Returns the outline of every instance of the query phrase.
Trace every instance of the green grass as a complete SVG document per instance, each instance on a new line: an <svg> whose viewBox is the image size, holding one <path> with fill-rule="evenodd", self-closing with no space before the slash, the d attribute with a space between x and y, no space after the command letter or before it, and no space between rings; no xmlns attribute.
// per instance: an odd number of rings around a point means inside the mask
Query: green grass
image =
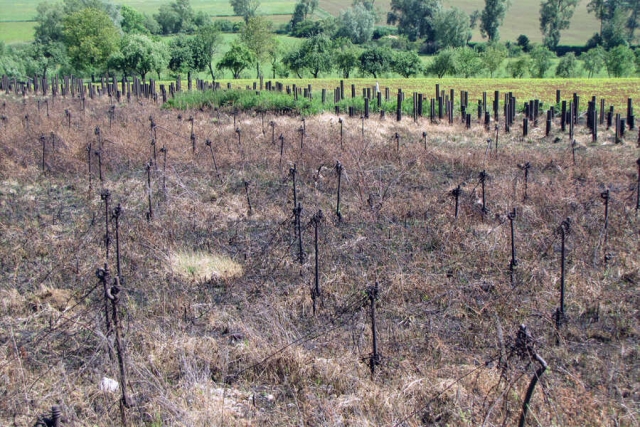
<svg viewBox="0 0 640 427"><path fill-rule="evenodd" d="M210 108L237 109L241 111L246 111L292 113L307 116L318 114L327 111L334 111L336 106L340 106L340 111L347 112L349 107L354 107L357 115L363 114L365 107L365 100L360 96L353 98L346 96L344 100L334 104L333 100L332 91L328 91L326 103L322 105L321 91L314 92L312 100L299 95L297 100L291 95L284 93L263 91L259 92L251 90L234 89L202 92L183 92L167 102L166 106L170 108L189 109L208 107ZM395 95L387 102L383 100L380 109L373 99L370 103L370 110L372 114L383 110L388 114L395 113L397 104ZM402 106L404 114L410 114L414 111L411 99L407 99ZM426 104L423 111L428 111Z"/></svg>
<svg viewBox="0 0 640 427"><path fill-rule="evenodd" d="M363 111L362 89L368 87L373 88L377 81L383 94L385 87L389 87L391 94L390 100L384 108L387 112L395 112L395 95L400 87L405 93L405 101L402 107L406 114L413 110L411 98L413 91L425 94L428 99L435 97L435 84L440 84L441 90L455 89L456 102L459 102L460 90L469 91L469 105L475 104L485 90L493 99L493 91L499 90L501 94L512 92L521 108L524 102L533 99L540 99L546 107L555 103L556 89L561 89L561 100L570 100L575 91L581 98L581 104L584 108L593 95L605 99L607 106L612 105L618 110L626 108L627 98L640 99L640 78L614 79L599 78L595 79L503 79L424 78L406 79L401 78L377 79L345 79L345 96L347 100L340 104L342 110L349 106L355 106L359 111ZM300 88L312 84L314 99L310 106L305 99L298 107L290 95L264 92L257 98L254 91L236 90L211 93L184 93L169 104L178 108L231 105L235 105L242 109L252 110L261 109L288 109L305 114L314 114L320 111L333 111L333 90L340 85L340 79L275 79L286 87L295 84ZM224 89L229 81L234 89L244 89L252 86L256 79L244 79L240 80L219 80ZM323 107L320 101L322 88L327 89L327 104ZM356 99L351 100L351 84L356 84ZM375 111L373 102L370 107ZM425 103L424 112L428 111Z"/></svg>
<svg viewBox="0 0 640 427"><path fill-rule="evenodd" d="M35 22L0 22L0 41L7 43L15 43L28 41L33 39L34 33Z"/></svg>
<svg viewBox="0 0 640 427"><path fill-rule="evenodd" d="M539 12L540 2L536 0L520 0L513 1L500 32L502 41L515 40L521 34L525 34L533 41L542 41L539 26ZM581 1L576 10L571 24L571 28L562 32L561 44L572 45L583 45L599 28L599 24L593 15L587 13L586 1ZM36 7L42 0L25 0L18 2L0 0L0 22L20 22L33 20L36 14ZM271 0L262 0L258 12L270 16L277 25L288 21L295 5L295 1ZM195 11L203 11L213 17L233 17L233 11L228 0L190 0ZM25 22L16 26L0 32L0 39L8 42L31 41L33 24ZM320 5L315 15L319 18L338 14L351 4L340 0L320 0ZM170 0L155 0L151 1L135 0L115 0L115 3L129 5L140 11L151 14L156 13L160 5ZM444 0L445 7L458 7L469 13L483 8L485 0ZM377 0L376 5L381 11L381 25L386 19L386 15L390 8L390 0ZM473 36L473 41L483 41L477 28ZM22 25L29 26L29 29L16 28Z"/></svg>

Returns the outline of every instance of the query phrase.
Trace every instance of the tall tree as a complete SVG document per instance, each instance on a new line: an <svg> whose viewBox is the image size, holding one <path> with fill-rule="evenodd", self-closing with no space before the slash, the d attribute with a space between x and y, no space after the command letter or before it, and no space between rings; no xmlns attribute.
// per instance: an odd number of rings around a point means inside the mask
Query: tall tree
<svg viewBox="0 0 640 427"><path fill-rule="evenodd" d="M421 39L433 40L434 34L432 23L432 19L441 7L440 0L391 0L391 10L387 16L387 23L393 25L397 25L399 34L404 35L411 41L415 41Z"/></svg>
<svg viewBox="0 0 640 427"><path fill-rule="evenodd" d="M432 21L435 38L438 48L455 47L459 47L466 46L472 35L469 16L463 11L457 8L453 8L448 10L441 10L437 12Z"/></svg>
<svg viewBox="0 0 640 427"><path fill-rule="evenodd" d="M606 52L602 46L598 46L598 47L590 49L590 50L581 54L580 58L583 62L584 69L588 72L588 77L590 78L599 73L605 65L605 60Z"/></svg>
<svg viewBox="0 0 640 427"><path fill-rule="evenodd" d="M579 0L547 0L541 3L540 14L540 28L543 35L545 45L551 50L555 50L559 43L561 35L561 30L568 29L570 25L570 21L572 17Z"/></svg>
<svg viewBox="0 0 640 427"><path fill-rule="evenodd" d="M64 26L63 21L65 14L61 3L40 3L37 7L37 11L35 31L35 39L31 51L32 57L40 66L40 73L45 76L50 69L66 62L66 48L64 44Z"/></svg>
<svg viewBox="0 0 640 427"><path fill-rule="evenodd" d="M120 38L119 31L105 11L91 8L86 8L65 17L64 22L64 38L71 63L77 70L86 71L93 73L105 65L110 55L118 49Z"/></svg>
<svg viewBox="0 0 640 427"><path fill-rule="evenodd" d="M627 28L629 32L628 38L631 42L635 42L635 31L640 25L640 0L626 0L626 5L628 10L629 16L627 22Z"/></svg>
<svg viewBox="0 0 640 427"><path fill-rule="evenodd" d="M600 35L602 38L605 24L612 19L617 9L622 7L624 0L590 0L587 5L587 9L589 13L594 13L596 17L600 22Z"/></svg>
<svg viewBox="0 0 640 427"><path fill-rule="evenodd" d="M490 42L499 40L499 28L502 24L508 7L509 5L508 0L485 0L485 7L482 12L480 18L480 28L482 36L488 38Z"/></svg>
<svg viewBox="0 0 640 427"><path fill-rule="evenodd" d="M269 52L275 48L275 38L272 32L272 22L261 16L250 18L240 34L240 39L249 49L253 53L256 64L257 78L261 76L260 68L260 64L268 58Z"/></svg>
<svg viewBox="0 0 640 427"><path fill-rule="evenodd" d="M542 45L536 45L530 53L531 61L530 72L533 77L539 78L543 78L545 74L552 64L552 60L556 57L554 53L549 50L546 46Z"/></svg>
<svg viewBox="0 0 640 427"><path fill-rule="evenodd" d="M247 25L251 18L256 16L256 12L260 4L259 0L230 0L230 3L233 9L235 14L242 17Z"/></svg>
<svg viewBox="0 0 640 427"><path fill-rule="evenodd" d="M161 5L157 13L154 17L162 29L162 34L176 34L182 32L190 33L194 31L197 25L195 23L196 15L189 1L190 0L175 0L174 2Z"/></svg>
<svg viewBox="0 0 640 427"><path fill-rule="evenodd" d="M148 36L141 34L128 34L121 39L120 50L109 59L110 65L126 74L139 74L144 82L148 73L166 68L170 58L168 46L164 43L160 41L153 41Z"/></svg>
<svg viewBox="0 0 640 427"><path fill-rule="evenodd" d="M122 17L121 26L123 33L136 34L150 34L149 30L145 26L146 17L135 9L131 7L126 5L122 5L120 11Z"/></svg>
<svg viewBox="0 0 640 427"><path fill-rule="evenodd" d="M363 51L360 56L360 69L363 74L371 74L374 78L378 78L379 75L388 71L391 69L393 58L393 53L390 49L383 47L375 47Z"/></svg>
<svg viewBox="0 0 640 427"><path fill-rule="evenodd" d="M230 49L226 52L216 66L217 70L229 69L232 73L234 79L238 79L243 70L251 66L254 60L252 52L242 43L233 42Z"/></svg>
<svg viewBox="0 0 640 427"><path fill-rule="evenodd" d="M501 44L496 43L488 46L482 54L481 57L484 67L490 73L490 77L493 78L494 74L501 66L505 59L508 55L507 49Z"/></svg>
<svg viewBox="0 0 640 427"><path fill-rule="evenodd" d="M212 25L208 25L199 27L193 40L194 58L194 68L200 70L208 69L210 73L212 80L215 80L215 77L212 64L213 57L219 48L221 40L218 30Z"/></svg>
<svg viewBox="0 0 640 427"><path fill-rule="evenodd" d="M331 40L325 35L317 35L305 40L300 47L300 52L298 58L302 65L302 67L310 72L314 78L318 78L321 72L330 72L333 68L333 46Z"/></svg>
<svg viewBox="0 0 640 427"><path fill-rule="evenodd" d="M368 9L363 3L358 3L341 13L338 19L339 23L339 28L337 34L340 37L344 37L349 39L356 44L361 44L369 42L372 38L377 17L375 10Z"/></svg>

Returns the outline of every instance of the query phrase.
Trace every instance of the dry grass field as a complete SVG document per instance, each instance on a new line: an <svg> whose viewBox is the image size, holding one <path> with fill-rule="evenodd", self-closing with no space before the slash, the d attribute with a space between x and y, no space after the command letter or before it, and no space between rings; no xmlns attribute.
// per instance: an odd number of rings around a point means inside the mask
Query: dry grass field
<svg viewBox="0 0 640 427"><path fill-rule="evenodd" d="M106 293L95 272L107 263L113 278L117 276L117 242L122 264L118 312L129 406L121 409L129 425L172 426L324 425L329 426L517 426L528 385L539 369L536 354L549 365L535 387L526 421L527 426L632 426L640 424L640 217L636 210L638 170L637 128L616 145L612 130L602 128L594 144L582 120L577 126L575 152L556 120L551 136L545 138L542 124L523 139L519 123L489 148L486 140L496 135L474 121L469 131L463 125L411 120L343 118L343 138L338 116L326 114L305 118L244 113L235 117L225 110L167 110L142 99L116 105L110 121L108 97L88 101L84 112L78 99L48 99L48 116L42 100L1 95L0 112L0 425L32 426L59 404L63 425L110 426L122 423L119 388L99 387L104 378L121 381L115 330L105 324ZM557 329L554 315L560 303L561 223L567 219L565 322ZM294 164L304 258L300 263L294 223L291 168ZM376 282L379 288L376 303L377 363L372 375L371 289ZM508 215L515 207L514 232L518 263L511 281L511 229ZM340 222L337 216L337 161L343 166L340 184ZM320 209L317 258L314 246L314 217ZM459 217L454 217L455 199L450 192L460 184ZM108 240L105 236L105 190L109 190ZM486 212L482 211L481 171L485 171ZM606 233L602 193L608 190L609 202ZM316 259L320 292L313 314ZM113 209L120 205L118 239ZM531 336L517 337L523 323ZM526 188L522 166L529 163Z"/></svg>

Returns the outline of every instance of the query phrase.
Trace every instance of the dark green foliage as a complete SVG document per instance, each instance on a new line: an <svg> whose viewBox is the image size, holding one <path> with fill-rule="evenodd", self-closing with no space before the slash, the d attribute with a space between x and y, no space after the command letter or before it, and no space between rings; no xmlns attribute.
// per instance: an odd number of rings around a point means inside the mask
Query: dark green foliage
<svg viewBox="0 0 640 427"><path fill-rule="evenodd" d="M390 71L393 58L393 52L387 48L371 48L362 52L359 59L360 61L360 69L363 74L371 75L375 78L386 72Z"/></svg>
<svg viewBox="0 0 640 427"><path fill-rule="evenodd" d="M398 34L407 36L410 41L415 41L419 39L426 39L430 40L434 38L434 32L432 24L432 19L441 7L440 0L391 0L391 10L387 16L387 23L398 27Z"/></svg>

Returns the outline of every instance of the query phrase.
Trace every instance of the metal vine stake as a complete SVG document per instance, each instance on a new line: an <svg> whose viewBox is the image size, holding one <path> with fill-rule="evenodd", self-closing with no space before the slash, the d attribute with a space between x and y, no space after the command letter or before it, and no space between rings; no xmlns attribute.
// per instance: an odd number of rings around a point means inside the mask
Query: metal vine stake
<svg viewBox="0 0 640 427"><path fill-rule="evenodd" d="M46 138L43 133L39 138L42 148L42 172L45 173L45 166L46 146Z"/></svg>
<svg viewBox="0 0 640 427"><path fill-rule="evenodd" d="M249 187L251 183L251 181L243 180L243 185L244 183L245 190L248 206L248 214L250 217L253 213L253 210L250 199L249 191Z"/></svg>
<svg viewBox="0 0 640 427"><path fill-rule="evenodd" d="M340 148L343 149L343 125L344 123L342 118L339 118L338 121L340 125Z"/></svg>
<svg viewBox="0 0 640 427"><path fill-rule="evenodd" d="M342 164L338 161L336 163L335 169L337 173L338 182L337 189L337 196L336 215L338 219L338 223L342 221L342 216L340 208L341 178L342 178L343 168Z"/></svg>
<svg viewBox="0 0 640 427"><path fill-rule="evenodd" d="M300 126L298 129L298 133L300 134L300 148L302 151L304 144L304 140L305 132L304 127Z"/></svg>
<svg viewBox="0 0 640 427"><path fill-rule="evenodd" d="M104 239L106 260L108 263L110 251L110 246L111 240L109 226L109 205L111 194L108 189L103 189L100 196L105 205L105 230Z"/></svg>
<svg viewBox="0 0 640 427"><path fill-rule="evenodd" d="M96 150L95 152L94 150L94 155L98 158L98 162L99 178L100 181L103 182L102 167L102 159L101 150Z"/></svg>
<svg viewBox="0 0 640 427"><path fill-rule="evenodd" d="M376 280L375 284L367 289L367 294L370 301L371 326L372 330L372 352L369 358L369 365L371 372L371 376L373 380L375 373L375 369L381 362L381 356L378 349L376 321L376 305L379 295L379 285Z"/></svg>
<svg viewBox="0 0 640 427"><path fill-rule="evenodd" d="M119 220L122 213L122 208L119 202L116 207L113 211L112 218L114 220L115 230L116 252L116 258L117 274L118 280L122 283L123 281L121 269L120 247L119 230Z"/></svg>
<svg viewBox="0 0 640 427"><path fill-rule="evenodd" d="M566 236L570 234L571 230L571 219L567 217L561 224L558 230L561 235L561 267L560 290L560 305L556 313L556 328L559 330L566 320L565 309L565 281L566 259Z"/></svg>
<svg viewBox="0 0 640 427"><path fill-rule="evenodd" d="M91 193L92 189L92 169L91 162L92 146L90 141L86 148L87 153L88 167L89 186L89 190Z"/></svg>
<svg viewBox="0 0 640 427"><path fill-rule="evenodd" d="M534 360L541 366L536 371L532 377L525 396L519 421L519 427L525 427L527 414L532 396L537 383L546 370L548 366L546 362L537 352L534 347L534 340L524 324L522 324L519 329L516 340L516 351L523 359Z"/></svg>
<svg viewBox="0 0 640 427"><path fill-rule="evenodd" d="M604 265L606 266L610 258L610 254L607 253L608 228L608 224L609 204L610 194L608 188L606 191L602 192L600 196L603 200L604 205L605 209L604 214L603 237L603 255Z"/></svg>
<svg viewBox="0 0 640 427"><path fill-rule="evenodd" d="M495 140L495 151L497 157L498 151L499 133L499 126L497 123L494 128L496 133ZM497 121L497 116L496 119Z"/></svg>
<svg viewBox="0 0 640 427"><path fill-rule="evenodd" d="M485 186L486 180L488 176L484 170L479 174L479 181L481 185L482 191L482 212L483 218L488 211L486 207L486 197Z"/></svg>
<svg viewBox="0 0 640 427"><path fill-rule="evenodd" d="M272 145L275 145L275 122L270 120L269 125L271 127L272 133Z"/></svg>
<svg viewBox="0 0 640 427"><path fill-rule="evenodd" d="M314 226L314 233L315 265L315 275L314 288L312 293L313 309L313 315L315 316L317 308L317 301L321 298L319 276L319 258L318 231L320 224L324 218L322 210L319 210L312 218L311 222Z"/></svg>
<svg viewBox="0 0 640 427"><path fill-rule="evenodd" d="M450 193L455 199L455 205L454 218L456 219L458 218L459 210L459 198L461 194L461 187L459 184L453 191L452 189Z"/></svg>
<svg viewBox="0 0 640 427"><path fill-rule="evenodd" d="M206 139L205 144L208 148L209 147L216 175L222 184L222 182L221 177L218 170L217 164L214 153L212 145L212 141L210 139Z"/></svg>
<svg viewBox="0 0 640 427"><path fill-rule="evenodd" d="M297 191L296 180L297 170L295 162L292 169L290 167L289 174L292 179L293 189L294 223L294 236L298 237L297 234L299 227L299 217L296 212L297 212L298 201L297 200Z"/></svg>
<svg viewBox="0 0 640 427"><path fill-rule="evenodd" d="M517 164L518 168L524 171L524 191L523 202L527 200L528 196L527 192L528 188L528 180L529 170L531 166L529 162L527 162L523 164Z"/></svg>
<svg viewBox="0 0 640 427"><path fill-rule="evenodd" d="M424 147L425 151L427 148L427 132L423 130L422 135Z"/></svg>
<svg viewBox="0 0 640 427"><path fill-rule="evenodd" d="M193 116L190 116L188 120L191 124L191 127L190 140L192 144L192 152L195 153L196 147L196 137L194 131L194 120Z"/></svg>
<svg viewBox="0 0 640 427"><path fill-rule="evenodd" d="M301 266L304 264L305 255L302 242L301 221L301 215L303 210L301 205L300 203L293 209L294 213L294 224L296 228L296 232L298 240L298 260Z"/></svg>
<svg viewBox="0 0 640 427"><path fill-rule="evenodd" d="M167 149L164 145L162 148L161 146L160 153L164 154L163 155L163 159L162 180L162 185L163 193L165 201L166 201L167 196L166 187L166 171Z"/></svg>
<svg viewBox="0 0 640 427"><path fill-rule="evenodd" d="M512 288L515 284L515 270L518 264L518 261L516 256L515 239L514 220L516 219L517 213L516 208L513 208L512 212L507 215L510 222L511 240L511 253L510 270L511 282Z"/></svg>
<svg viewBox="0 0 640 427"><path fill-rule="evenodd" d="M283 134L280 134L279 138L280 142L280 152L279 169L282 170L282 161L284 149L284 138Z"/></svg>
<svg viewBox="0 0 640 427"><path fill-rule="evenodd" d="M151 169L152 161L150 161L146 164L147 180L147 184L148 206L148 211L146 215L147 222L150 222L153 218L152 198L151 181Z"/></svg>

